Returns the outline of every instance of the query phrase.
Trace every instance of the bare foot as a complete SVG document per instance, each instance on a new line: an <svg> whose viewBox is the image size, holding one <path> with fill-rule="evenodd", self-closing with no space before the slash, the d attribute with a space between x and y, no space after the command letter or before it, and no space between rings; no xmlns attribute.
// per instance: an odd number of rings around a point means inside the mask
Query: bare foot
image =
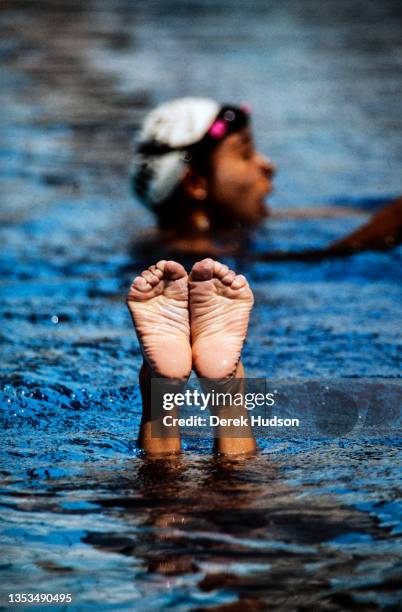
<svg viewBox="0 0 402 612"><path fill-rule="evenodd" d="M225 265L208 258L195 264L189 276L191 332L193 360L194 367L199 377L216 379L229 377L235 374L243 345L246 336L250 312L253 305L253 295L245 277L241 275L237 275Z"/></svg>
<svg viewBox="0 0 402 612"><path fill-rule="evenodd" d="M192 361L188 304L188 276L183 266L173 261L162 260L141 273L133 282L127 296L127 304L130 311L145 360L156 375L171 378L183 379L188 377L191 371Z"/></svg>

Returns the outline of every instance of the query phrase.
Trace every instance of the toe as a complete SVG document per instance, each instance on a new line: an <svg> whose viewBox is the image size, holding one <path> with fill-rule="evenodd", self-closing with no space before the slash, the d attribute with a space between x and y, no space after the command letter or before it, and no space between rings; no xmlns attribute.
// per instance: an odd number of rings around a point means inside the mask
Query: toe
<svg viewBox="0 0 402 612"><path fill-rule="evenodd" d="M146 279L141 276L137 276L133 281L130 288L127 298L128 299L137 299L135 298L136 294L138 297L138 292L143 292L149 290L151 287L146 280Z"/></svg>
<svg viewBox="0 0 402 612"><path fill-rule="evenodd" d="M225 264L223 264L215 260L214 265L214 275L218 278L222 280L224 277L229 271L229 267Z"/></svg>
<svg viewBox="0 0 402 612"><path fill-rule="evenodd" d="M164 273L165 277L169 280L177 280L186 276L187 274L185 269L180 263L170 260L165 263Z"/></svg>
<svg viewBox="0 0 402 612"><path fill-rule="evenodd" d="M133 282L133 287L141 291L148 290L150 289L150 285L145 278L141 275L141 276L136 277Z"/></svg>
<svg viewBox="0 0 402 612"><path fill-rule="evenodd" d="M191 273L191 279L195 281L199 281L210 280L213 276L214 272L214 268L215 262L211 258L207 258L197 263L193 266Z"/></svg>
<svg viewBox="0 0 402 612"><path fill-rule="evenodd" d="M163 277L163 271L156 267L158 266L155 265L153 265L148 268L149 271L160 279Z"/></svg>
<svg viewBox="0 0 402 612"><path fill-rule="evenodd" d="M228 286L231 285L235 278L236 277L235 272L234 272L231 270L229 270L227 274L221 278L222 283Z"/></svg>
<svg viewBox="0 0 402 612"><path fill-rule="evenodd" d="M154 274L149 270L144 270L141 275L151 286L155 286L159 281L160 279Z"/></svg>
<svg viewBox="0 0 402 612"><path fill-rule="evenodd" d="M239 289L247 285L247 281L245 277L242 275L236 275L231 285L233 289Z"/></svg>
<svg viewBox="0 0 402 612"><path fill-rule="evenodd" d="M157 262L155 266L157 270L159 270L163 275L166 263L166 260L161 260Z"/></svg>

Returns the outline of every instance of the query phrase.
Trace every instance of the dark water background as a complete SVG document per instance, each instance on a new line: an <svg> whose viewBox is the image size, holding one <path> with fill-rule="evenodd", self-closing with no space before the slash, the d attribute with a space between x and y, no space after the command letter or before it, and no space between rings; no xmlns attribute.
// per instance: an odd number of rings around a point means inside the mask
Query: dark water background
<svg viewBox="0 0 402 612"><path fill-rule="evenodd" d="M142 459L134 446L140 411L137 383L140 355L122 297L138 266L130 255L132 245L153 221L130 197L127 180L131 140L145 112L161 100L186 94L209 95L227 101L249 101L253 108L258 146L280 166L272 207L352 203L363 216L331 220L272 222L255 235L255 248L296 248L320 246L350 230L386 200L402 192L402 13L400 1L213 2L123 1L58 2L47 1L1 4L1 257L2 435L1 456L2 592L72 592L71 610L345 610L400 609L402 588L400 467L401 461L400 415L392 415L381 429L370 421L345 438L295 439L290 435L260 440L260 455L241 464L210 457L210 441L187 441L188 453L165 464ZM316 263L257 264L245 269L241 262L228 262L247 273L257 298L244 358L249 377L381 379L385 385L401 375L401 247L387 253L366 253L345 260Z"/></svg>

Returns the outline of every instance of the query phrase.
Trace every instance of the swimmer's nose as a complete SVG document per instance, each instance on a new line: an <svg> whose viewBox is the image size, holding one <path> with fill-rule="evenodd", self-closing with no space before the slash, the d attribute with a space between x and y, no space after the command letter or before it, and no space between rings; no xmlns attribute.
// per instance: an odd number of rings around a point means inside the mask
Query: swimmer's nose
<svg viewBox="0 0 402 612"><path fill-rule="evenodd" d="M261 168L264 173L267 177L268 178L272 178L276 173L276 167L272 160L268 158L261 154L258 155L258 160Z"/></svg>

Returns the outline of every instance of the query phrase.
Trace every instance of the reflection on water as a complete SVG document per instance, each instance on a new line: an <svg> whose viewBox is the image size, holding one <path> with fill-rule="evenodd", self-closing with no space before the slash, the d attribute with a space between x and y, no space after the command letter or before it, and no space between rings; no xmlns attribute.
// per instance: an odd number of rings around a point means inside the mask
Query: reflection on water
<svg viewBox="0 0 402 612"><path fill-rule="evenodd" d="M119 609L131 609L138 599L141 609L165 609L169 604L180 610L230 605L229 609L272 609L287 609L291 601L317 609L343 609L350 604L360 609L376 609L376 603L396 602L400 587L397 562L399 549L400 509L397 502L384 501L391 490L396 490L397 480L390 477L384 483L384 474L390 461L397 459L396 440L381 441L366 438L364 448L360 440L341 443L332 442L328 453L321 445L299 448L290 444L279 460L268 453L242 461L214 459L195 453L165 462L140 458L99 461L92 467L81 464L79 473L42 476L33 473L23 481L8 481L4 492L2 516L8 516L9 525L5 533L5 551L10 562L4 568L4 584L11 579L15 588L34 589L39 576L44 589L57 588L75 593L87 609L97 609L99 599L105 602L102 609L118 603ZM21 537L26 545L18 551L11 544ZM22 563L30 571L21 575L18 570ZM282 452L279 444L269 452ZM324 475L321 467L327 461Z"/></svg>
<svg viewBox="0 0 402 612"><path fill-rule="evenodd" d="M62 3L42 1L6 7L1 13L3 74L1 130L2 253L0 260L2 301L0 305L2 358L1 406L4 429L1 448L2 592L72 592L74 609L126 609L225 610L305 609L326 610L397 608L400 601L400 427L396 418L380 433L375 420L345 439L260 439L261 454L242 463L210 458L209 440L187 440L185 456L164 464L137 456L134 440L140 407L136 383L140 359L122 297L139 264L130 255L131 246L153 221L130 197L126 181L130 141L146 109L162 99L191 92L253 103L259 146L276 160L280 169L273 206L349 202L367 211L401 191L401 9L398 1L320 3L316 1L272 3L153 1L136 6L124 0ZM401 248L388 253L363 253L347 260L316 263L254 264L246 269L241 261L231 262L250 279L257 298L244 358L249 377L304 378L316 377L399 378L401 357ZM354 227L361 218L342 218L330 221L276 221L258 231L253 238L253 249L320 247Z"/></svg>

